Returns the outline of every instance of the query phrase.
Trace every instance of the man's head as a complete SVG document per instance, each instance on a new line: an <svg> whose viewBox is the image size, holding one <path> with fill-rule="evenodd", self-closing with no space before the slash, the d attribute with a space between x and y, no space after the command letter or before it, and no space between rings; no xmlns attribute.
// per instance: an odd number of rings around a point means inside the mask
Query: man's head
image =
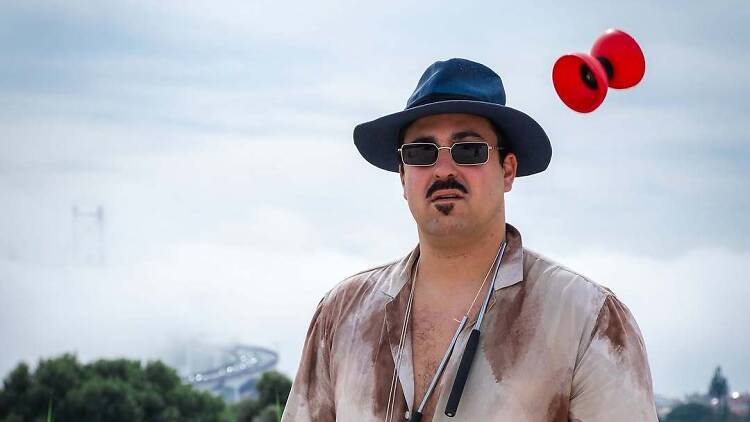
<svg viewBox="0 0 750 422"><path fill-rule="evenodd" d="M485 142L491 146L487 162L479 165L459 165L452 159L449 149L439 149L437 161L431 166L413 166L401 164L399 170L404 196L420 231L427 235L440 236L467 236L472 237L486 230L504 216L504 193L511 190L518 165L515 154L495 148L503 145L501 131L486 118L470 114L451 113L426 116L412 122L401 131L403 144L416 143L433 143L442 147L449 147L457 142Z"/></svg>
<svg viewBox="0 0 750 422"><path fill-rule="evenodd" d="M505 90L500 76L485 65L465 59L455 58L444 61L437 61L426 69L408 100L405 109L356 126L353 135L355 145L364 158L370 163L382 169L400 173L405 197L422 233L468 235L480 232L504 219L504 193L510 191L514 178L543 172L550 162L552 153L550 142L544 130L534 119L522 112L506 105ZM503 150L490 149L487 156L485 147L480 148L476 145L455 147L451 152L463 165L455 163L447 149L457 141L480 140L495 148L498 144L498 133ZM402 144L413 143L417 140L438 145L440 150L431 145L412 146L407 156L413 166L403 166L399 150ZM438 189L461 197L437 199L434 194Z"/></svg>

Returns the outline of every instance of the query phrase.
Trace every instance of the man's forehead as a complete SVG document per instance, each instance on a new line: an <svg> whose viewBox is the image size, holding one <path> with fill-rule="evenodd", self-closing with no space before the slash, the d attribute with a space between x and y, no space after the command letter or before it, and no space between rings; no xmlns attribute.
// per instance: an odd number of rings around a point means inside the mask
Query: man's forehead
<svg viewBox="0 0 750 422"><path fill-rule="evenodd" d="M488 136L494 135L494 130L490 121L485 117L468 114L451 113L449 114L443 114L427 116L414 121L405 128L403 142L412 142L414 138L432 137L437 132L442 132L455 141L472 135L484 138L489 141Z"/></svg>

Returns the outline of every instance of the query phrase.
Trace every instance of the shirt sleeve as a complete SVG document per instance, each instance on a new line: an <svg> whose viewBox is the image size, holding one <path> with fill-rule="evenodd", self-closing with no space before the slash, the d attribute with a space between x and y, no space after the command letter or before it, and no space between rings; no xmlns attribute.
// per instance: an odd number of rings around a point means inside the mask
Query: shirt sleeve
<svg viewBox="0 0 750 422"><path fill-rule="evenodd" d="M328 295L319 302L311 321L306 336L301 359L281 421L286 422L330 422L336 420L333 387L330 374L331 330L329 314L326 304L327 304Z"/></svg>
<svg viewBox="0 0 750 422"><path fill-rule="evenodd" d="M652 382L645 345L639 328L629 309L612 294L607 293L592 329L587 346L581 349L574 369L570 403L569 418L572 422L658 422L654 401Z"/></svg>

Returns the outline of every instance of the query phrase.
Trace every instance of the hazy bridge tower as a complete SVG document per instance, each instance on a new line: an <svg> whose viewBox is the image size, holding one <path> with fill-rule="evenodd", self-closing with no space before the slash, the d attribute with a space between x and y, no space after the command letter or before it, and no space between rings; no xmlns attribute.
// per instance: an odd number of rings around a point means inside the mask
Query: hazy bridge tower
<svg viewBox="0 0 750 422"><path fill-rule="evenodd" d="M73 230L73 260L78 263L82 263L92 265L98 265L103 264L105 259L104 252L103 234L104 228L104 212L102 206L97 206L96 209L90 211L82 210L77 206L72 206Z"/></svg>

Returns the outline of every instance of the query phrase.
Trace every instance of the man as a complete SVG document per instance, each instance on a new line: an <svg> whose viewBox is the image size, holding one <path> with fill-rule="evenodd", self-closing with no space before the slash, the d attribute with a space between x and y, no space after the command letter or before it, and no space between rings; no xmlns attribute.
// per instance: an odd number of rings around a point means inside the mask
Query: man
<svg viewBox="0 0 750 422"><path fill-rule="evenodd" d="M286 422L327 421L453 420L470 421L588 421L617 422L657 421L650 372L641 332L630 312L609 289L522 246L520 231L505 222L504 193L510 191L515 178L545 171L551 158L551 146L543 129L528 115L506 106L501 77L481 64L459 58L433 63L425 72L403 111L357 126L354 132L355 145L367 161L383 169L400 173L404 197L417 224L419 243L405 258L352 275L328 292L317 308L308 331L301 361L282 420Z"/></svg>

